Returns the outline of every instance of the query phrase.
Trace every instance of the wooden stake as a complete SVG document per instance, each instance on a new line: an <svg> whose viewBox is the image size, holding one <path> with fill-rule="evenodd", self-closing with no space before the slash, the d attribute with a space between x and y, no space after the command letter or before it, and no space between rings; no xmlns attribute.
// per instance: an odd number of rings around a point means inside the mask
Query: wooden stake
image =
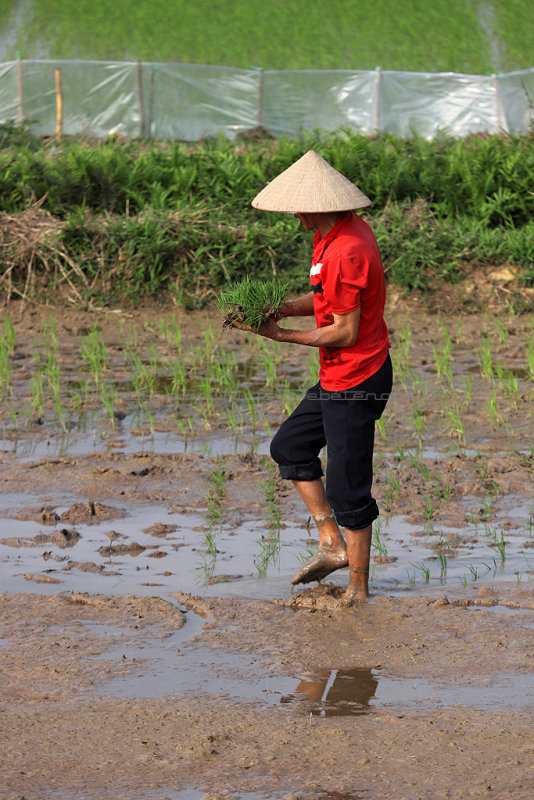
<svg viewBox="0 0 534 800"><path fill-rule="evenodd" d="M263 101L264 78L262 69L260 72L259 86L258 97L257 122L257 126L261 127L262 123Z"/></svg>
<svg viewBox="0 0 534 800"><path fill-rule="evenodd" d="M62 133L62 126L63 114L62 107L61 74L61 69L57 68L55 71L55 79L56 101L56 137L61 139Z"/></svg>
<svg viewBox="0 0 534 800"><path fill-rule="evenodd" d="M152 135L152 130L153 108L154 96L155 78L155 74L156 70L152 64L150 78L149 101L149 107L147 125L147 134L150 138Z"/></svg>
<svg viewBox="0 0 534 800"><path fill-rule="evenodd" d="M23 105L22 80L22 70L21 61L22 60L18 59L17 64L17 79L18 101L18 122L20 127L22 127L24 118Z"/></svg>
<svg viewBox="0 0 534 800"><path fill-rule="evenodd" d="M375 70L377 74L376 84L375 105L375 116L374 133L378 132L380 129L381 105L381 67L377 66Z"/></svg>
<svg viewBox="0 0 534 800"><path fill-rule="evenodd" d="M144 139L145 131L144 108L143 98L142 75L142 67L141 62L138 58L137 63L137 80L138 94L139 106L140 128L140 137Z"/></svg>
<svg viewBox="0 0 534 800"><path fill-rule="evenodd" d="M502 125L501 119L500 106L499 85L498 76L494 74L493 79L493 84L495 99L496 130L497 135L498 134L502 133L501 125Z"/></svg>

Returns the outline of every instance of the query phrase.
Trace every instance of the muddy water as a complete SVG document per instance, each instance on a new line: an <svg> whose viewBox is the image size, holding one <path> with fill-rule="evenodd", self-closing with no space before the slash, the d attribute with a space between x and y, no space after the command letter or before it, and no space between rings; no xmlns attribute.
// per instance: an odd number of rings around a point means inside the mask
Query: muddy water
<svg viewBox="0 0 534 800"><path fill-rule="evenodd" d="M203 693L264 705L293 704L302 706L314 716L350 716L373 712L383 708L431 708L460 705L477 709L498 710L534 707L534 672L489 679L481 686L450 686L433 684L427 680L390 676L378 668L320 669L311 674L292 678L285 675L275 675L254 655L218 652L215 664L212 652L197 640L203 623L197 618L186 622L183 629L161 640L139 646L128 644L128 632L120 632L119 643L101 652L98 657L107 660L119 659L136 662L135 674L110 679L100 686L99 692L116 696L144 698L157 698L179 694L193 697ZM102 634L111 633L109 627L85 625L88 629ZM534 616L531 612L530 621L527 625L534 624Z"/></svg>
<svg viewBox="0 0 534 800"><path fill-rule="evenodd" d="M78 314L54 322L45 313L16 319L16 340L3 419L2 462L6 475L0 523L0 580L9 591L20 590L25 575L40 575L92 591L143 589L144 585L266 597L276 595L315 542L304 509L269 469L269 435L313 379L313 355L296 348L277 349L238 334L220 334L213 321L201 316L180 319L180 355L172 351L170 317L163 314L134 322L102 317L95 334L106 349L105 365L97 376L84 355L92 323ZM488 582L506 578L529 581L534 567L532 521L532 383L527 357L533 339L528 318L447 320L398 314L392 320L393 357L396 363L396 387L377 436L375 491L383 513L375 528L372 581L375 591L411 591L417 587ZM19 511L49 505L60 518L74 503L107 496L120 509L121 519L109 524L80 520L78 543L67 551L38 547L43 531L37 514L33 521L15 519ZM225 470L216 520L210 513L210 473ZM274 516L266 501L265 481L271 481L282 528L272 528ZM175 532L159 540L143 532L155 522L177 526ZM106 548L111 530L122 545L138 545L136 552ZM54 394L49 360L56 365L62 380L59 395ZM182 383L178 389L172 366L183 362ZM41 411L36 411L36 380L43 384ZM270 549L265 546L265 532L277 541ZM257 577L269 576L269 588Z"/></svg>
<svg viewBox="0 0 534 800"><path fill-rule="evenodd" d="M38 374L36 351L46 354L42 321L49 313L12 314L17 339L1 415L0 589L4 592L0 644L7 735L1 739L7 797L152 798L275 798L289 796L310 800L453 798L509 796L531 800L534 790L525 766L532 762L534 551L532 488L532 377L528 359L532 340L531 319L520 317L445 319L402 310L390 314L397 384L376 439L375 494L383 512L374 530L370 602L361 608L340 610L336 598L347 577L339 570L328 585L300 592L291 589L290 578L316 543L316 534L288 484L278 481L267 456L270 434L313 378L307 352L297 349L270 353L236 333L214 338L203 315L180 316L186 389L171 393L174 352L160 315L150 311L122 324L110 315L96 320L110 358L97 383L80 356L80 342L95 320L77 312L56 316L57 360L62 378L59 400L48 393L41 410L32 405ZM231 353L234 388L214 372ZM134 354L147 372L135 390ZM495 768L506 753L506 770Z"/></svg>
<svg viewBox="0 0 534 800"><path fill-rule="evenodd" d="M209 555L205 541L206 507L174 509L162 503L110 506L120 516L103 521L89 519L70 525L60 520L75 504L87 502L85 497L73 495L7 494L2 497L3 505L0 520L0 582L5 591L22 591L28 576L40 575L60 582L63 589L121 593L174 590L203 593L208 596L222 596L235 593L245 596L266 598L278 596L289 588L288 584L307 548L313 545L315 534L302 526L306 521L289 497L282 500L290 516L277 533L276 552L267 567L268 582L259 576L257 562L261 552L261 538L266 528L265 514L242 511L238 519L218 522L214 532L217 552ZM438 531L427 531L403 516L390 514L380 524L380 547L388 549L385 558L375 544L371 575L373 592L409 592L423 588L473 583L479 585L511 578L521 582L531 580L534 564L534 552L524 523L532 512L529 500L517 497L502 499L502 515L495 514L491 525L458 527L441 525ZM42 506L49 506L60 519L52 525L44 525L31 519L16 519L22 514L38 517ZM466 517L477 507L477 498L465 498L457 506ZM57 541L63 530L76 531L77 536L71 545ZM168 527L169 532L160 537L150 531L154 524ZM345 580L345 570L332 577L338 584Z"/></svg>

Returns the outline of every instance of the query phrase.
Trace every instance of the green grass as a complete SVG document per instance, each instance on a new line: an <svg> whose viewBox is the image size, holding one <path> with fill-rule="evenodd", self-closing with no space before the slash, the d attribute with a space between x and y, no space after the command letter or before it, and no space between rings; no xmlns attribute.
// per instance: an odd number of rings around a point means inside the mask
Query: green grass
<svg viewBox="0 0 534 800"><path fill-rule="evenodd" d="M534 172L533 135L472 137L461 140L442 137L430 143L417 137L405 140L386 135L370 139L354 133L304 134L300 139L233 143L221 138L190 146L181 143L86 141L74 138L54 143L52 148L35 137L23 138L14 126L0 126L0 194L4 213L16 215L29 210L29 225L36 223L31 211L36 201L42 201L40 215L49 214L55 221L54 233L35 246L32 259L7 229L1 231L0 281L4 289L29 287L47 294L62 282L84 303L134 302L171 292L187 308L213 300L223 286L249 277L263 281L281 276L291 292L306 291L312 242L291 215L260 212L250 207L251 198L268 182L312 147L354 182L374 201L365 214L378 240L388 280L410 293L462 281L476 267L510 265L517 268L524 285L534 286L534 199L531 176Z"/></svg>
<svg viewBox="0 0 534 800"><path fill-rule="evenodd" d="M311 3L307 0L272 0L268 3L250 0L197 0L193 3L182 0L138 0L134 3L124 0L77 0L75 6L68 0L33 0L26 8L8 56L13 57L17 48L24 59L42 56L64 59L140 60L215 64L246 68L256 65L266 69L372 69L378 66L391 70L446 71L481 73L531 67L534 48L534 20L528 0L498 0L468 3L463 0L383 0L379 4L371 0L334 0ZM6 28L17 2L0 0L1 17Z"/></svg>

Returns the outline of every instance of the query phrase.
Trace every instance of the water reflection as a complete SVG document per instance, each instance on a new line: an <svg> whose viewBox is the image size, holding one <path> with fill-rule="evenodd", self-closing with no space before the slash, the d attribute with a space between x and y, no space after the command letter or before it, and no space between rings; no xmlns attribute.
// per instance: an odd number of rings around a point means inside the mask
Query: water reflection
<svg viewBox="0 0 534 800"><path fill-rule="evenodd" d="M327 669L319 670L313 678L302 679L296 688L295 694L282 698L281 702L288 703L299 699L309 701L312 705L310 713L316 716L340 716L359 715L365 713L369 709L370 701L374 698L378 684L378 679L374 671L368 668L354 668L346 670Z"/></svg>

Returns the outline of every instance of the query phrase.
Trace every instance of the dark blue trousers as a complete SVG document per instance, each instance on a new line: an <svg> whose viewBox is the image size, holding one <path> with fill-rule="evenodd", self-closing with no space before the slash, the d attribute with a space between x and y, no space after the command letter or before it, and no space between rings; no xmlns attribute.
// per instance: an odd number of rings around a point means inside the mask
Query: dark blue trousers
<svg viewBox="0 0 534 800"><path fill-rule="evenodd" d="M383 364L373 376L351 389L335 392L323 390L319 383L307 391L305 397L276 433L271 443L271 457L278 463L281 477L289 480L306 481L318 479L324 474L319 455L323 447L327 445L326 488L327 498L341 527L357 530L367 527L379 516L378 507L371 493L373 474L373 459L375 422L382 415L392 388L392 366L389 354Z"/></svg>

